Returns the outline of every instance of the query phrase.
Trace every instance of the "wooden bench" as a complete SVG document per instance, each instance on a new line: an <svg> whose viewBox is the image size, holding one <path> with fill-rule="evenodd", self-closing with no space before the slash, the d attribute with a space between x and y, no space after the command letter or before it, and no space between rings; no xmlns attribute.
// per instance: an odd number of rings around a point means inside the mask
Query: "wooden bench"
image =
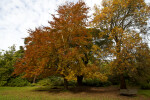
<svg viewBox="0 0 150 100"><path fill-rule="evenodd" d="M137 94L137 89L120 89L120 95L131 96L136 96Z"/></svg>

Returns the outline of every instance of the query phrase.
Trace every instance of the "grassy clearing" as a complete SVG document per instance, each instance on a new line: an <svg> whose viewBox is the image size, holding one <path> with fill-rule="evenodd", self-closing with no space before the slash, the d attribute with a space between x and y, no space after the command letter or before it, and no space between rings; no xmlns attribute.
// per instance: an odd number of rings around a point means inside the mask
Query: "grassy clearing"
<svg viewBox="0 0 150 100"><path fill-rule="evenodd" d="M150 97L146 96L141 96L149 93L150 93L150 89L147 93L147 90L141 90L140 89L139 94L142 94L136 97L132 97L120 96L119 94L119 90L115 87L102 87L104 88L99 87L93 88L95 87L89 87L77 88L71 89L67 91L64 91L61 87L57 88L50 89L52 88L48 87L0 87L0 100L150 100Z"/></svg>

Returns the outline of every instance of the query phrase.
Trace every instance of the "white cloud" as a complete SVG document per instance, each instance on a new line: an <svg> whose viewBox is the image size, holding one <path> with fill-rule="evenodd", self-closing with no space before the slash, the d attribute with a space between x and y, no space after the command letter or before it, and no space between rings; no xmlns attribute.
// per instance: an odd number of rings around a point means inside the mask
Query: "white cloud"
<svg viewBox="0 0 150 100"><path fill-rule="evenodd" d="M31 28L32 29L39 26L44 25L44 26L48 25L48 20L52 20L52 18L50 14L54 14L58 6L59 5L66 2L66 1L70 1L77 2L77 0L1 0L0 5L0 50L4 49L4 50L8 49L8 47L13 45L14 44L16 45L17 49L18 49L20 45L24 45L24 40L21 38L28 36L27 29ZM92 8L94 5L94 4L99 2L102 0L85 0L88 6Z"/></svg>
<svg viewBox="0 0 150 100"><path fill-rule="evenodd" d="M28 36L27 29L31 28L32 29L39 26L44 25L44 26L48 25L48 21L52 20L52 18L50 14L54 14L58 6L59 5L66 2L67 1L71 1L76 2L79 0L1 0L0 3L0 50L3 49L5 50L9 48L8 47L13 45L14 43L17 47L17 49L18 49L20 45L24 45L24 40L21 38ZM91 9L90 13L89 14L90 16L94 12L94 8L93 7L96 3L96 5L100 5L102 0L84 0L86 3ZM149 0L145 0L148 4Z"/></svg>

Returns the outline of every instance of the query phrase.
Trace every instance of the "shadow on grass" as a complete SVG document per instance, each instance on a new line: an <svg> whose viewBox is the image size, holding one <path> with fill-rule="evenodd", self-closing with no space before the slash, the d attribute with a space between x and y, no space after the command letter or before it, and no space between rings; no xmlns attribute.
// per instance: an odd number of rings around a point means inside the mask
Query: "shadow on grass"
<svg viewBox="0 0 150 100"><path fill-rule="evenodd" d="M59 87L52 87L45 86L41 87L38 87L31 91L44 92L48 92L55 93L59 93L65 91L63 87L57 86Z"/></svg>
<svg viewBox="0 0 150 100"><path fill-rule="evenodd" d="M66 92L77 93L86 92L84 93L89 93L93 94L92 93L94 94L99 93L97 94L102 93L100 94L105 93L119 93L119 89L115 87L91 87L87 86L73 87L69 87L69 89L68 90L64 90L64 88L59 86L57 87L39 87L32 91L44 92L45 90L45 92L56 93Z"/></svg>

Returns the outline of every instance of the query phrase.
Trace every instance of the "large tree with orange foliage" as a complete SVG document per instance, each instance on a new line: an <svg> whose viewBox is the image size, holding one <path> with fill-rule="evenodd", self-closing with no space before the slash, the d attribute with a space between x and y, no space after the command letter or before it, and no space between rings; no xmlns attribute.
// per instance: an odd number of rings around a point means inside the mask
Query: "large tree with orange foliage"
<svg viewBox="0 0 150 100"><path fill-rule="evenodd" d="M149 8L144 1L145 0L103 0L103 5L102 3L103 8L99 9L96 5L95 8L94 18L92 22L94 27L95 27L100 30L100 38L104 37L104 36L108 37L104 39L111 40L112 42L107 46L109 47L105 50L112 54L113 61L111 64L112 68L120 77L120 87L121 89L125 89L126 88L125 79L125 74L136 71L136 68L138 68L134 65L137 60L136 59L135 55L137 55L137 53L135 53L140 46L141 48L144 44L142 39L140 35L142 34L146 34L147 32L147 23L148 17L150 14L150 10Z"/></svg>
<svg viewBox="0 0 150 100"><path fill-rule="evenodd" d="M23 73L25 77L34 77L39 76L46 77L52 75L58 75L64 77L65 88L67 88L67 80L76 79L76 76L79 83L79 84L82 82L83 76L90 77L99 77L102 79L106 79L106 77L103 77L103 74L96 72L99 68L92 64L88 64L88 54L90 53L92 46L92 38L87 29L86 30L88 15L87 17L88 9L89 9L84 2L80 1L79 0L76 4L72 3L67 3L58 7L57 13L56 15L52 15L54 20L49 22L50 26L48 27L44 27L38 28L33 31L34 30L29 30L30 35L25 40L25 52L24 57L17 62L15 72L16 74Z"/></svg>

